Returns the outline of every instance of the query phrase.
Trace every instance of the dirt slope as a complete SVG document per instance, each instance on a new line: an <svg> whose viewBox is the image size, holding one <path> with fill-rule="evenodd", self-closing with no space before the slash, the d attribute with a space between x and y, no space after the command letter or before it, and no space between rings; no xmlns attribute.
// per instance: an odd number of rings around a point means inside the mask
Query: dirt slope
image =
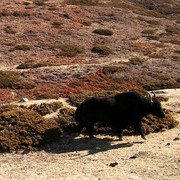
<svg viewBox="0 0 180 180"><path fill-rule="evenodd" d="M166 1L146 1L132 0L126 1L122 0L100 1L101 3L94 6L80 6L78 2L86 3L90 1L70 1L68 5L62 0L1 0L0 5L0 104L16 102L24 96L30 100L27 104L52 101L51 99L58 99L68 106L64 99L80 93L115 91L124 91L132 89L149 90L169 88L180 88L179 74L180 70L179 28L178 9L179 1L172 0L172 6ZM76 138L68 136L53 144L48 145L38 152L32 152L25 154L17 154L9 153L0 155L0 179L25 180L67 179L71 180L82 179L127 179L131 180L158 179L164 179L175 180L180 179L180 145L179 141L180 135L180 125L173 129L155 134L148 135L146 142L138 136L125 136L122 142L117 141L116 137L98 135L96 140L90 140L83 136ZM168 101L163 103L163 107L173 111L176 119L180 122L180 89L172 90L167 89L159 93L163 96L168 97ZM113 35L105 35L94 33L94 30L103 30ZM100 51L93 52L93 48L101 47ZM90 2L98 2L93 0ZM151 10L152 8L158 11Z"/></svg>
<svg viewBox="0 0 180 180"><path fill-rule="evenodd" d="M107 1L99 1L104 3L87 6L84 0L82 2L86 5L82 5L81 1L68 1L47 0L31 1L18 0L12 1L9 0L0 2L0 47L0 104L15 101L25 96L30 99L38 99L64 97L66 98L78 93L84 93L92 91L99 91L137 89L142 87L146 89L175 88L180 87L179 73L180 67L179 62L179 26L178 21L156 11L147 9L141 5L135 4L130 1L119 1L115 0ZM4 72L7 76L5 79L1 77ZM8 70L15 71L17 77L11 72ZM96 1L88 0L87 2L98 2ZM109 81L103 81L106 77ZM113 85L108 86L112 81ZM13 92L15 96L11 96Z"/></svg>
<svg viewBox="0 0 180 180"><path fill-rule="evenodd" d="M130 179L128 180L135 179L141 180L148 179L161 179L176 180L180 178L179 170L180 154L180 124L176 128L159 133L155 133L148 135L146 141L142 140L139 136L125 136L123 141L117 141L116 137L98 135L97 139L91 140L83 136L75 138L67 135L64 139L56 143L48 145L42 150L38 152L33 152L26 154L0 154L0 172L1 176L0 179L24 179L28 180L37 179L67 179L71 180L82 179ZM180 122L179 114L180 90L165 90L161 91L162 95L170 98L163 106L172 110L175 114L177 118ZM168 106L170 102L172 106Z"/></svg>

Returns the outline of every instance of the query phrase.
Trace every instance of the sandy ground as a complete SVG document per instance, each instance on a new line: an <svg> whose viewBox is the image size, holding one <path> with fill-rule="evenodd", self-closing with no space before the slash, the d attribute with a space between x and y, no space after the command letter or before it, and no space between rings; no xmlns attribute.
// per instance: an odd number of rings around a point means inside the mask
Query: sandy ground
<svg viewBox="0 0 180 180"><path fill-rule="evenodd" d="M0 179L7 180L11 179L26 180L30 179L32 180L36 179L40 180L51 179L61 179L72 180L81 179L85 180L112 179L144 180L151 179L177 180L180 179L180 140L179 142L180 134L180 124L176 128L159 133L154 133L147 136L147 140L142 140L140 136L124 136L123 141L118 141L116 137L98 135L96 139L90 140L83 136L76 138L67 135L67 137L54 144L49 145L40 151L36 152L32 152L25 154L16 154L10 153L4 154L0 154ZM169 100L162 105L172 111L173 111L177 120L180 121L180 103L180 89L174 90L166 90L160 91L160 95L169 97Z"/></svg>

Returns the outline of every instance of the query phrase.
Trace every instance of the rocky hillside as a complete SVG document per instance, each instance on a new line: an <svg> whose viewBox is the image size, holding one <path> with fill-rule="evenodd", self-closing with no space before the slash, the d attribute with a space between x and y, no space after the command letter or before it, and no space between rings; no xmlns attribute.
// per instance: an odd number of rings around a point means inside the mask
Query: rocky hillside
<svg viewBox="0 0 180 180"><path fill-rule="evenodd" d="M178 16L179 16L180 10L180 1L178 0L129 0L130 2L139 3L137 4L142 5L146 8L151 9L149 10L154 10L158 11L163 14L166 15L172 15L172 17L177 15Z"/></svg>
<svg viewBox="0 0 180 180"><path fill-rule="evenodd" d="M160 7L165 7L169 1L147 1L149 2L133 0L125 1L113 0L109 1L97 0L63 0L4 0L0 2L0 67L0 103L12 102L24 97L31 99L58 98L59 97L73 97L78 94L83 96L90 93L99 93L104 94L133 89L137 89L140 91L164 88L180 87L179 70L180 72L179 59L180 55L179 40L179 35L180 29L177 17L172 18L173 13L177 15L178 1L172 1L168 6L172 12L165 13Z"/></svg>

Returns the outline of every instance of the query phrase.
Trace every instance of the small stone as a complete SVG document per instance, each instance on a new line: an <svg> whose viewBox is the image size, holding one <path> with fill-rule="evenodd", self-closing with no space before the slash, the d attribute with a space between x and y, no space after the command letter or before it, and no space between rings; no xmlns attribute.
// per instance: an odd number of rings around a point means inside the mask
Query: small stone
<svg viewBox="0 0 180 180"><path fill-rule="evenodd" d="M177 137L172 140L176 141L180 139L179 137L178 137Z"/></svg>
<svg viewBox="0 0 180 180"><path fill-rule="evenodd" d="M139 157L138 154L136 154L132 156L128 159L134 159Z"/></svg>
<svg viewBox="0 0 180 180"><path fill-rule="evenodd" d="M101 150L101 148L100 147L96 147L96 150Z"/></svg>
<svg viewBox="0 0 180 180"><path fill-rule="evenodd" d="M171 144L169 143L165 144L168 146Z"/></svg>
<svg viewBox="0 0 180 180"><path fill-rule="evenodd" d="M21 102L26 102L30 100L27 98L22 98L18 101Z"/></svg>
<svg viewBox="0 0 180 180"><path fill-rule="evenodd" d="M118 163L116 162L112 163L111 162L109 166L114 167L118 165Z"/></svg>

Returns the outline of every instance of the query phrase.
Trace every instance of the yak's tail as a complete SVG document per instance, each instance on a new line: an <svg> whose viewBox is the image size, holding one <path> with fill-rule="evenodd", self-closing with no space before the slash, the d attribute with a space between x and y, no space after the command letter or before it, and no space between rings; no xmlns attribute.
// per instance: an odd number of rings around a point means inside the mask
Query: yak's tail
<svg viewBox="0 0 180 180"><path fill-rule="evenodd" d="M84 126L83 123L83 118L82 120L83 116L82 118L83 114L83 109L82 105L79 105L76 110L75 115L75 119L78 124L78 133L80 134Z"/></svg>
<svg viewBox="0 0 180 180"><path fill-rule="evenodd" d="M75 118L76 122L81 122L82 110L82 106L81 105L77 107L75 114Z"/></svg>

